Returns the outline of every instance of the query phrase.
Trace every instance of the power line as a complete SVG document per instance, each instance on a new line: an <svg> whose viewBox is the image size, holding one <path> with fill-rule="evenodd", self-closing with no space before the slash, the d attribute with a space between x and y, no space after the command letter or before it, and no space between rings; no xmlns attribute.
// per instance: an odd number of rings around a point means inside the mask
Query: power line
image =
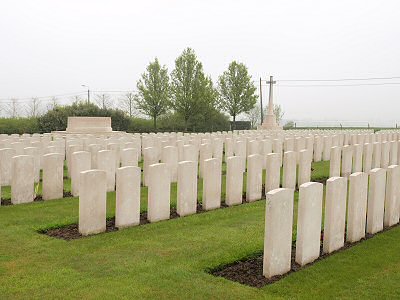
<svg viewBox="0 0 400 300"><path fill-rule="evenodd" d="M329 79L286 79L278 80L276 81L289 82L328 82L347 81L359 81L378 80L385 80L400 79L400 76L395 76L391 77L377 77L357 78L349 78Z"/></svg>
<svg viewBox="0 0 400 300"><path fill-rule="evenodd" d="M357 78L350 78L328 79L285 79L277 80L278 83L277 86L284 87L332 87L355 86L366 86L395 85L399 85L400 82L369 83L362 84L362 83L349 84L345 84L317 85L318 84L301 85L279 84L279 82L331 82L354 81L358 81L381 80L387 80L400 79L400 76L393 76L391 77L379 77ZM1 103L6 103L2 101L10 101L10 99L16 99L20 102L27 100L32 100L33 98L40 99L52 98L56 97L79 96L86 95L86 91L62 94L46 96L32 97L20 98L14 97L4 98L0 98ZM105 91L90 91L93 93L133 93L133 90L107 90ZM261 80L262 82L266 82L268 80ZM268 86L263 84L262 86Z"/></svg>
<svg viewBox="0 0 400 300"><path fill-rule="evenodd" d="M19 101L28 100L32 100L33 98L40 99L50 98L57 97L74 96L76 96L86 94L86 92L77 92L73 93L62 94L47 96L33 97L19 98L15 97L5 98L1 98L0 101L5 100L16 99Z"/></svg>
<svg viewBox="0 0 400 300"><path fill-rule="evenodd" d="M277 84L277 86L284 87L337 87L356 86L374 86L393 85L400 85L400 82L386 82L382 83L369 83L349 84L318 84L312 84L304 85L298 84L300 85L281 84Z"/></svg>
<svg viewBox="0 0 400 300"><path fill-rule="evenodd" d="M115 91L92 91L90 92L97 93L132 93L135 91L131 90L127 90L123 91L113 90Z"/></svg>

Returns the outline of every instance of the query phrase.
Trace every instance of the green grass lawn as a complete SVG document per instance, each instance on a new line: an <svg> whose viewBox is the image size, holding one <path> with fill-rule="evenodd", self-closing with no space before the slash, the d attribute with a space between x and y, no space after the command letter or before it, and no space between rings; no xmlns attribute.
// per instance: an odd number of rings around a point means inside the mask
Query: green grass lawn
<svg viewBox="0 0 400 300"><path fill-rule="evenodd" d="M77 223L78 219L78 198L67 198L58 200L11 206L0 207L0 299L21 299L65 298L96 299L115 298L138 299L146 298L159 299L190 299L194 298L211 299L324 298L400 298L400 226L344 251L333 255L262 289L253 288L208 274L206 270L241 259L261 251L263 247L265 201L261 201L152 224L139 226L71 241L66 241L39 234L37 230L63 224ZM319 179L328 177L329 163L313 163L313 178ZM107 216L114 216L115 193L109 193L107 198ZM142 188L142 211L146 209L147 188ZM172 186L172 206L176 204L176 185ZM2 196L9 192L6 187Z"/></svg>

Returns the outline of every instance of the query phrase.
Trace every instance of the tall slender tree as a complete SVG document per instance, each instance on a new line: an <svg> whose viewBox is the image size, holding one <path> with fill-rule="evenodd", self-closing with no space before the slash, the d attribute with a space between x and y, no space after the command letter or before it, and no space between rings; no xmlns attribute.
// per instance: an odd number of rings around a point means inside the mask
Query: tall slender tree
<svg viewBox="0 0 400 300"><path fill-rule="evenodd" d="M260 122L261 116L261 109L260 105L255 105L252 109L247 112L246 113L247 117L251 124L251 128L253 129L257 127L257 126Z"/></svg>
<svg viewBox="0 0 400 300"><path fill-rule="evenodd" d="M172 84L172 97L171 102L174 109L184 120L185 131L187 131L190 121L196 119L199 115L203 115L213 107L216 97L216 93L211 78L206 76L203 71L203 67L200 61L199 62L193 49L187 47L183 52L175 61L175 68L172 72L171 76Z"/></svg>
<svg viewBox="0 0 400 300"><path fill-rule="evenodd" d="M255 94L256 88L248 72L247 68L244 64L233 61L230 64L227 70L219 77L218 84L219 100L220 108L230 114L233 119L233 130L235 127L236 117L241 113L250 111L256 103L257 96Z"/></svg>
<svg viewBox="0 0 400 300"><path fill-rule="evenodd" d="M26 108L27 116L30 117L34 117L34 118L39 116L40 112L40 105L41 103L39 99L35 97L33 97L30 102L27 103Z"/></svg>
<svg viewBox="0 0 400 300"><path fill-rule="evenodd" d="M127 93L123 95L123 96L120 100L120 108L125 112L126 112L129 117L133 117L134 113L135 113L134 109L135 103L135 94L132 92L127 92Z"/></svg>
<svg viewBox="0 0 400 300"><path fill-rule="evenodd" d="M19 117L20 111L20 104L17 98L12 98L10 102L6 104L5 110L7 114L7 117L14 118L15 118Z"/></svg>
<svg viewBox="0 0 400 300"><path fill-rule="evenodd" d="M95 101L100 108L104 109L111 108L113 104L113 102L110 95L108 94L103 93L95 96Z"/></svg>
<svg viewBox="0 0 400 300"><path fill-rule="evenodd" d="M153 120L154 128L157 128L157 118L161 115L167 112L169 107L170 93L169 78L166 66L161 66L157 58L148 65L145 73L143 73L137 83L138 94L135 98L136 106L137 109L146 115L150 116Z"/></svg>

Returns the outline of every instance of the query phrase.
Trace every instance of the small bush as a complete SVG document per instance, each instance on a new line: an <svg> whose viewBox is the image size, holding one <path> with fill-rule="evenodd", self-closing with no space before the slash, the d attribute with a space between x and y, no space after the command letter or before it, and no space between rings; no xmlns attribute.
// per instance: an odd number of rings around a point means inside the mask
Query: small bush
<svg viewBox="0 0 400 300"><path fill-rule="evenodd" d="M39 124L37 118L0 118L0 133L3 134L22 134L26 133L31 134L40 132L39 131Z"/></svg>
<svg viewBox="0 0 400 300"><path fill-rule="evenodd" d="M138 118L131 118L129 126L127 131L131 133L138 132L142 133L142 132L146 133L150 132L154 132L153 123L153 121L148 119Z"/></svg>
<svg viewBox="0 0 400 300"><path fill-rule="evenodd" d="M120 131L127 131L130 124L130 119L122 111L113 109L102 109L97 106L93 104L81 103L75 103L69 106L61 106L57 107L52 110L48 111L45 115L41 116L38 121L39 127L40 132L63 131L67 128L67 121L69 116L80 116L103 117L111 117L112 126L113 130Z"/></svg>

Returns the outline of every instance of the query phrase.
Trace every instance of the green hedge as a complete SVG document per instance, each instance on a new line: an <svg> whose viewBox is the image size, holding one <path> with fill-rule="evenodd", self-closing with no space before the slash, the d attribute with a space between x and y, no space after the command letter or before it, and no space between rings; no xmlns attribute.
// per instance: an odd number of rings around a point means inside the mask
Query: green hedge
<svg viewBox="0 0 400 300"><path fill-rule="evenodd" d="M79 103L75 103L69 106L59 106L54 109L49 111L38 119L40 132L63 131L67 128L67 121L69 116L81 116L104 117L111 117L113 130L120 131L127 131L129 127L130 123L130 118L120 110L108 109L102 109L97 106L93 104Z"/></svg>
<svg viewBox="0 0 400 300"><path fill-rule="evenodd" d="M68 117L71 116L88 116L111 117L113 130L131 132L175 132L184 131L185 125L183 120L179 114L173 113L165 114L158 119L158 127L155 131L152 120L141 118L130 118L123 112L119 110L109 109L102 109L93 104L79 103L75 103L68 106L60 106L53 109L38 118L18 118L12 119L0 118L0 133L12 134L15 133L21 134L26 133L41 133L66 130ZM191 122L188 127L188 132L201 132L224 131L230 130L230 123L228 117L223 114L213 110L205 114L200 114L192 118Z"/></svg>
<svg viewBox="0 0 400 300"><path fill-rule="evenodd" d="M153 132L184 132L185 126L183 119L179 115L175 113L171 113L160 116L157 123L159 128L154 129L153 121L149 119L137 118L131 118L130 124L128 128L128 132L146 132L144 133ZM206 116L200 115L199 114L196 118L192 118L192 122L188 125L188 132L203 132L222 131L226 131L230 130L230 123L228 117L221 113L214 112Z"/></svg>
<svg viewBox="0 0 400 300"><path fill-rule="evenodd" d="M39 131L39 126L38 119L36 118L0 118L0 134L22 134L26 133L31 134L40 132Z"/></svg>

